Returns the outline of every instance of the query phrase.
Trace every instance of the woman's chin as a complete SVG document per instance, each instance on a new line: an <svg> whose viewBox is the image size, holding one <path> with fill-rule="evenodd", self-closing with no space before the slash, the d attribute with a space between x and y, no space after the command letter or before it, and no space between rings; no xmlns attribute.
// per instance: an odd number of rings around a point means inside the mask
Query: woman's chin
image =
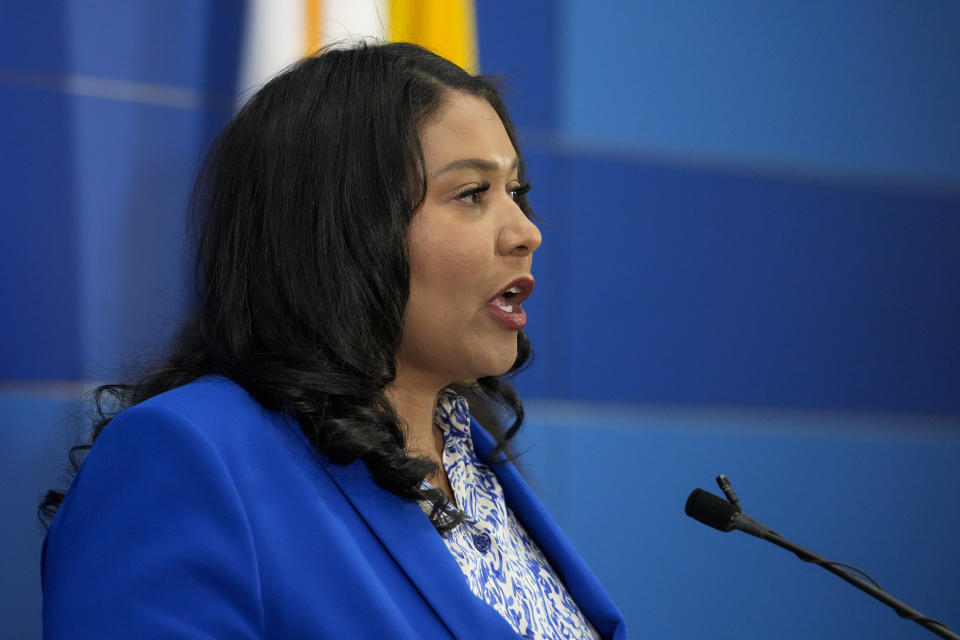
<svg viewBox="0 0 960 640"><path fill-rule="evenodd" d="M489 364L483 367L484 373L475 377L499 376L508 372L513 366L517 357L517 350L514 345L513 349L505 349L495 354L490 360Z"/></svg>

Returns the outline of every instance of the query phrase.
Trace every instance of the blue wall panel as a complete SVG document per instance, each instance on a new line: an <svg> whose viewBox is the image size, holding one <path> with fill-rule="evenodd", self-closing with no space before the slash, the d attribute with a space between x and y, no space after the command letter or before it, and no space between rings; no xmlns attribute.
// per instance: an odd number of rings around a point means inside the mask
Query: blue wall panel
<svg viewBox="0 0 960 640"><path fill-rule="evenodd" d="M51 73L57 73L69 68L72 63L67 53L69 33L64 3L37 3L3 2L0 6L0 69L7 72L12 70Z"/></svg>
<svg viewBox="0 0 960 640"><path fill-rule="evenodd" d="M83 369L85 379L105 379L129 373L124 369L159 353L166 338L181 321L189 289L189 259L185 254L185 210L197 161L203 151L205 122L202 111L153 106L129 102L78 97L73 101L78 127L76 160L80 182L76 212L81 227L82 267L78 283L82 293Z"/></svg>
<svg viewBox="0 0 960 640"><path fill-rule="evenodd" d="M560 82L558 65L560 5L549 0L532 0L524 2L477 2L477 24L481 73L497 75L503 84L502 92L510 110L513 121L522 130L544 131L554 129L557 123L558 94Z"/></svg>
<svg viewBox="0 0 960 640"><path fill-rule="evenodd" d="M888 592L957 629L960 561L955 542L960 523L956 497L960 488L954 465L960 453L960 422L821 412L652 410L584 404L529 403L529 422L517 448L526 452L518 460L539 494L625 613L632 638L819 638L924 639L932 636L918 625L898 619L892 611L823 569L802 562L790 553L742 533L720 533L684 516L683 509L688 493L697 486L719 494L712 478L722 472L730 477L746 512L795 542L833 560L851 563L871 574Z"/></svg>
<svg viewBox="0 0 960 640"><path fill-rule="evenodd" d="M244 5L224 2L131 3L114 1L83 5L65 4L32 8L3 5L0 28L0 137L5 151L0 174L5 232L0 240L4 340L0 356L0 379L111 379L133 375L132 367L152 358L181 317L189 276L184 272L183 237L185 203L201 153L231 113Z"/></svg>
<svg viewBox="0 0 960 640"><path fill-rule="evenodd" d="M71 162L72 126L67 116L69 104L63 96L54 92L0 85L0 172L3 185L0 247L0 378L40 379L45 378L74 378L80 375L80 329L78 319L79 302L75 282L78 265L76 238L78 231L72 212L75 186L74 168Z"/></svg>
<svg viewBox="0 0 960 640"><path fill-rule="evenodd" d="M94 2L15 3L6 1L0 8L0 70L43 74L78 74L139 83L166 85L214 93L231 100L236 80L235 66L241 34L245 3L227 0L127 2L123 0L98 0Z"/></svg>
<svg viewBox="0 0 960 640"><path fill-rule="evenodd" d="M180 0L173 2L102 2L98 10L90 10L89 6L71 3L66 6L71 32L71 69L74 73L147 83L178 86L201 90L207 89L201 55L208 33L213 31L207 23L206 8L208 4ZM229 90L233 85L228 82L222 89Z"/></svg>
<svg viewBox="0 0 960 640"><path fill-rule="evenodd" d="M935 0L899 3L869 1L776 3L742 0L720 3L703 0L656 2L566 0L562 3L560 64L564 81L560 86L559 129L571 136L636 147L667 156L708 159L716 162L784 165L811 171L881 176L889 180L960 186L960 71L960 4Z"/></svg>
<svg viewBox="0 0 960 640"><path fill-rule="evenodd" d="M546 220L543 246L534 263L539 286L530 303L530 333L547 367L521 375L517 382L529 396L649 403L789 406L960 413L960 298L955 294L960 271L956 241L960 234L960 198L933 194L656 165L627 158L588 157L547 149L529 154L534 184L547 184L548 194L536 189L530 197Z"/></svg>

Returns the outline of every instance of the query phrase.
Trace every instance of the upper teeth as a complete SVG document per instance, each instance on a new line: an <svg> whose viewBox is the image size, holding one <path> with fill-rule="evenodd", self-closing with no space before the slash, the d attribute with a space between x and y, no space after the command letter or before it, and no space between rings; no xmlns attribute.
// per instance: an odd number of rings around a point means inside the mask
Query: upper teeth
<svg viewBox="0 0 960 640"><path fill-rule="evenodd" d="M521 290L519 286L512 286L503 293L502 295L504 298L509 295L513 295L520 294ZM513 311L513 304L507 304L504 299L504 302L497 302L496 305L501 309L509 313Z"/></svg>

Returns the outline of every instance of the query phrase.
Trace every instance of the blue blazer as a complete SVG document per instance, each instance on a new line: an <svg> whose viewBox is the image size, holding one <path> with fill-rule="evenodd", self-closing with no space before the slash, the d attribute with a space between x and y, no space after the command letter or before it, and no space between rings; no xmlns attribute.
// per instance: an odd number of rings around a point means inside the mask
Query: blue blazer
<svg viewBox="0 0 960 640"><path fill-rule="evenodd" d="M375 485L362 461L344 467L329 462L313 450L294 420L263 409L238 384L211 375L121 412L102 433L75 480L48 533L43 549L44 634L45 638L454 638L492 640L519 637L498 613L472 593L456 561L418 505L399 498ZM508 464L491 465L503 487L507 502L543 550L579 605L604 638L626 639L625 624L616 606L513 466ZM495 441L474 422L472 432L479 457L487 462Z"/></svg>

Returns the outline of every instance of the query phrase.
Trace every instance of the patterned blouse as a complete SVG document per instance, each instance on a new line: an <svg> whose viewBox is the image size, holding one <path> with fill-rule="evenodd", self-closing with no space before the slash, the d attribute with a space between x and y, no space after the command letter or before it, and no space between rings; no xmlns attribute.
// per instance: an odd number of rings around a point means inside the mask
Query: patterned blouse
<svg viewBox="0 0 960 640"><path fill-rule="evenodd" d="M494 608L521 636L538 640L581 639L599 639L597 632L578 607L540 549L506 504L503 490L493 472L479 460L474 449L470 429L470 418L466 401L456 393L445 389L439 397L434 419L444 435L443 463L458 505L466 516L463 523L443 536L445 544L457 561L473 593Z"/></svg>

